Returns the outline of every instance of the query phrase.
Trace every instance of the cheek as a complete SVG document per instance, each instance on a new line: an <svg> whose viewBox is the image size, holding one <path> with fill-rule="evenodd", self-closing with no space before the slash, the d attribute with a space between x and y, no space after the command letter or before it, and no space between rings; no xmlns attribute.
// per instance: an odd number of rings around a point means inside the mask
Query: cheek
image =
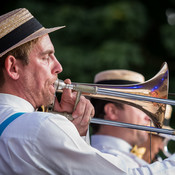
<svg viewBox="0 0 175 175"><path fill-rule="evenodd" d="M35 83L36 83L36 88L40 89L40 90L45 88L45 82L44 75L40 76L37 76Z"/></svg>
<svg viewBox="0 0 175 175"><path fill-rule="evenodd" d="M141 120L140 113L138 109L134 107L130 106L126 112L125 115L128 117L126 117L128 121L129 122L135 124L139 124Z"/></svg>
<svg viewBox="0 0 175 175"><path fill-rule="evenodd" d="M49 76L49 68L47 67L46 67L39 66L35 67L33 73L33 77L37 80L35 81L42 82L48 78Z"/></svg>
<svg viewBox="0 0 175 175"><path fill-rule="evenodd" d="M146 120L145 119L145 114L141 112L139 112L136 114L137 122L140 123L141 125L145 125L148 124Z"/></svg>
<svg viewBox="0 0 175 175"><path fill-rule="evenodd" d="M32 86L35 90L36 91L41 90L43 82L44 82L44 78L45 76L39 73L41 72L38 71L33 71L35 72L30 72L27 76L28 78L27 79L29 80L30 86Z"/></svg>

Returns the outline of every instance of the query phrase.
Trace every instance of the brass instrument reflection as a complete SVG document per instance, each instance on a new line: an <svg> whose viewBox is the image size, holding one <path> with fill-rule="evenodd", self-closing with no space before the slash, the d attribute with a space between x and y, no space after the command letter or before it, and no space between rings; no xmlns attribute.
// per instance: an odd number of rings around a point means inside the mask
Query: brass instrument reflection
<svg viewBox="0 0 175 175"><path fill-rule="evenodd" d="M143 159L149 163L151 163L158 160L159 161L160 161L164 158L162 157L168 157L172 155L174 153L171 153L169 149L170 143L170 142L175 141L175 136L173 136L165 134L159 134L152 132L153 133L149 133L149 137L147 141L147 142L140 146L147 148L146 149L146 151L144 155L143 154ZM167 129L172 129L170 130L174 129L170 127L170 121L172 113L172 106L168 105L167 104L165 115L164 123L162 128ZM163 155L161 157L160 154L162 151Z"/></svg>

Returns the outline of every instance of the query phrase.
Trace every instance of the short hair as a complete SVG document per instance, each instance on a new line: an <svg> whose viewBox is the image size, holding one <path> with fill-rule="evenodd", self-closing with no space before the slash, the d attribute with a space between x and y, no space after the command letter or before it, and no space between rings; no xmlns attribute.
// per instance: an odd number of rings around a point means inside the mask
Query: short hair
<svg viewBox="0 0 175 175"><path fill-rule="evenodd" d="M6 58L10 55L12 55L17 59L21 60L23 64L23 65L27 65L29 62L28 55L30 51L30 50L34 44L38 41L38 38L35 39L24 44L8 52L4 55L1 57L0 58L0 86L1 88L4 83L5 83L4 74L3 76L3 71L5 68L5 62Z"/></svg>

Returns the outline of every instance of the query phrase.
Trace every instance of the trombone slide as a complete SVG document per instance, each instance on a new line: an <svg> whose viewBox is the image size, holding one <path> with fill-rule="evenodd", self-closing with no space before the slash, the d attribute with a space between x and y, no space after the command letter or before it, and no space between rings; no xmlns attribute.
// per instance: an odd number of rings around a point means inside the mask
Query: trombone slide
<svg viewBox="0 0 175 175"><path fill-rule="evenodd" d="M108 125L114 126L127 128L132 129L142 130L146 131L155 132L159 134L159 133L171 135L175 135L175 130L164 129L152 127L148 126L138 125L127 123L118 122L114 121L107 120L95 118L92 118L90 122L91 123L97 124Z"/></svg>
<svg viewBox="0 0 175 175"><path fill-rule="evenodd" d="M175 105L175 101L167 99L168 95L168 82L169 78L168 67L166 63L164 63L160 71L151 79L143 83L136 84L132 85L128 85L120 86L122 85L93 84L79 83L65 84L62 80L58 80L55 82L55 86L56 92L60 92L62 89L66 88L81 92L81 94L87 97L94 98L111 101L114 102L119 102L127 104L135 107L141 110L147 114L152 120L155 126L159 128L161 128L163 124L164 117L166 108L166 104Z"/></svg>

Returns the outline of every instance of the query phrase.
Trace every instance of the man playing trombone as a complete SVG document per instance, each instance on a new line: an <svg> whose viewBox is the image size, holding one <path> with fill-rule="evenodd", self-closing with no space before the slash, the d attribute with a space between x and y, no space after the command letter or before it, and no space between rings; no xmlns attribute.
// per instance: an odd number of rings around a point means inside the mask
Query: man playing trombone
<svg viewBox="0 0 175 175"><path fill-rule="evenodd" d="M171 156L168 160L158 164L157 163L139 168L130 168L125 160L120 156L115 156L108 154L104 154L90 146L86 141L87 130L89 125L89 120L94 114L94 109L90 102L82 96L75 109L73 108L76 101L76 93L69 89L64 89L62 95L60 103L55 98L55 83L58 74L62 72L62 67L55 56L55 50L48 33L63 28L59 27L48 29L44 28L28 10L24 8L20 8L0 16L0 108L0 175L17 175L21 174L34 175L41 175L45 174L52 175L97 175L116 174L123 175L128 174L132 175L137 174L160 174L160 170L163 174L172 173L175 168L175 156ZM48 112L40 112L36 110L42 105L46 106L55 102L54 110L52 113ZM72 113L73 121L69 121L66 117L58 112L65 113L63 112ZM66 80L65 83L71 84L70 80ZM159 170L155 168L159 166Z"/></svg>

